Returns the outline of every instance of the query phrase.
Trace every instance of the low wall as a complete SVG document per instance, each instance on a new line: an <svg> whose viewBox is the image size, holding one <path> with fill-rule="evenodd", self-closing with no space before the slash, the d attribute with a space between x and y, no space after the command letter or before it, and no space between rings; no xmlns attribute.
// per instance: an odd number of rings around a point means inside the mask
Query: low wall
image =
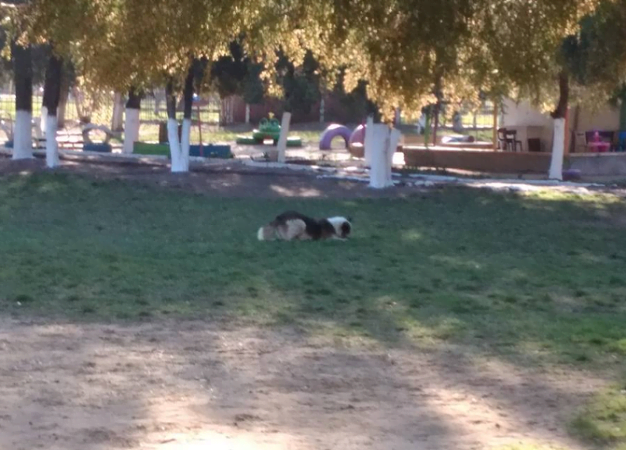
<svg viewBox="0 0 626 450"><path fill-rule="evenodd" d="M479 172L496 173L518 174L528 173L547 174L550 165L551 153L543 152L539 153L519 152L499 152L488 150L464 149L466 150L447 149L440 147L436 149L426 149L422 147L410 147L404 146L402 150L405 160L405 164L410 167L431 167L445 169L455 169ZM564 159L564 168L579 170L582 176L626 176L626 153L606 153L594 154L567 154Z"/></svg>
<svg viewBox="0 0 626 450"><path fill-rule="evenodd" d="M602 153L600 154L573 154L568 156L565 166L567 168L579 170L583 176L626 176L626 153Z"/></svg>
<svg viewBox="0 0 626 450"><path fill-rule="evenodd" d="M551 155L547 153L532 153L498 152L491 150L428 150L421 148L411 148L403 147L405 165L412 167L432 167L444 169L456 169L480 172L499 173L548 173Z"/></svg>

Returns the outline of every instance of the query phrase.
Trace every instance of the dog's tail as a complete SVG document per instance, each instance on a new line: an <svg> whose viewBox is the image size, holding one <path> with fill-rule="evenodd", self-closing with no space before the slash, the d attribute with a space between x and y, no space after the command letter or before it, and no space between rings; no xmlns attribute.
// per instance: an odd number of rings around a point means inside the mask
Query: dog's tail
<svg viewBox="0 0 626 450"><path fill-rule="evenodd" d="M257 233L257 237L259 241L267 241L274 240L276 235L276 229L274 225L273 224L269 224L260 228L259 229Z"/></svg>

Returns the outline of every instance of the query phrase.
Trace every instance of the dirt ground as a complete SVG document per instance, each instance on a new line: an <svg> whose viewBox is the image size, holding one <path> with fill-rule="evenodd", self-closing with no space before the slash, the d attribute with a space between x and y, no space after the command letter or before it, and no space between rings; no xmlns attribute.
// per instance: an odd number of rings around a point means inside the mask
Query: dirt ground
<svg viewBox="0 0 626 450"><path fill-rule="evenodd" d="M260 168L248 167L236 162L228 165L218 165L211 167L192 167L192 172L185 174L173 174L169 172L169 167L163 164L139 163L138 162L107 164L72 161L64 161L62 166L54 172L79 174L102 180L124 180L171 189L178 189L210 196L274 198L289 197L334 198L402 197L418 194L421 190L415 187L402 187L392 190L373 190L368 188L366 183L350 181L317 178L317 174L306 171L295 171L290 169ZM15 161L0 156L0 176L5 175L46 171L44 160L39 159Z"/></svg>
<svg viewBox="0 0 626 450"><path fill-rule="evenodd" d="M0 448L18 450L77 450L121 448L242 450L255 449L390 449L401 450L498 448L506 444L524 442L578 449L583 447L567 438L564 425L575 407L601 382L583 374L523 369L498 360L482 360L468 354L464 349L451 347L434 352L402 347L389 350L355 343L348 346L308 336L293 330L227 329L203 322L174 322L133 326L0 321Z"/></svg>
<svg viewBox="0 0 626 450"><path fill-rule="evenodd" d="M488 449L519 442L544 444L574 449L585 447L567 436L566 425L575 408L604 383L590 374L554 369L525 368L505 361L471 354L472 349L451 347L428 351L405 345L387 349L362 342L328 342L291 329L226 328L215 323L177 321L128 325L19 321L0 318L0 449L90 450L123 448L240 450L259 449L378 449L383 450ZM217 195L273 197L301 196L342 198L420 193L417 188L403 188L384 193L374 192L361 183L320 180L311 175L276 170L271 178L262 172L243 168L207 169L184 176L170 175L164 166L132 166L66 163L60 171L108 179L125 179ZM0 158L0 174L45 170L40 160L15 163Z"/></svg>

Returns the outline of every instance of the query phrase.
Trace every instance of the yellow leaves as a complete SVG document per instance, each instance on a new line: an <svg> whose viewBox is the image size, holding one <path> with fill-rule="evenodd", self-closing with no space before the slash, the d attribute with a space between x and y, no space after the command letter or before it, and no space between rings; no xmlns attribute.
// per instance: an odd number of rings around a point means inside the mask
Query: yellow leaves
<svg viewBox="0 0 626 450"><path fill-rule="evenodd" d="M580 15L594 9L598 0L426 0L260 0L252 2L240 0L36 0L31 11L31 35L37 39L54 40L61 50L73 53L85 77L95 84L123 90L130 82L160 82L169 76L183 77L192 56L206 55L210 60L225 54L230 40L245 33L244 47L251 55L261 55L268 70L262 75L271 93L279 92L274 80L275 51L279 48L297 63L303 60L308 48L321 63L326 83L331 84L338 67L345 67L345 88L351 91L362 78L368 81L368 94L388 114L396 107L418 110L427 103L436 101L435 89L448 100L477 102L479 89L496 92L519 86L528 96L532 90L536 98L550 98L544 86L553 86L556 49L564 35L575 30Z"/></svg>

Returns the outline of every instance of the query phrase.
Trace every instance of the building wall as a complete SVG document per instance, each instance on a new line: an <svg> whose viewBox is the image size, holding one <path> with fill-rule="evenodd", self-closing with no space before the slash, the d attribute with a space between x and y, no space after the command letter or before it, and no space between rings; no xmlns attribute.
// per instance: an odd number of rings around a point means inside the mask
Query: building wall
<svg viewBox="0 0 626 450"><path fill-rule="evenodd" d="M581 132L596 130L601 131L617 131L619 128L619 109L607 106L598 111L594 112L580 108L579 119L577 129L574 131ZM573 107L570 112L570 117L573 117L574 111Z"/></svg>
<svg viewBox="0 0 626 450"><path fill-rule="evenodd" d="M514 101L510 99L506 99L503 103L503 110L501 114L501 127L514 126L523 126L542 127L543 131L541 135L541 143L542 151L547 152L551 151L553 130L553 121L549 114L544 114L534 107L527 101L523 101L518 104Z"/></svg>
<svg viewBox="0 0 626 450"><path fill-rule="evenodd" d="M580 108L577 127L574 120L575 114L575 108L570 108L568 125L570 133L575 133L574 152L585 152L585 143L584 132L589 131L619 131L620 113L618 108L608 106L596 111ZM508 98L504 103L500 126L540 126L545 128L542 137L542 146L544 151L550 151L552 142L553 124L549 114L543 114L538 110L525 101L518 104Z"/></svg>

